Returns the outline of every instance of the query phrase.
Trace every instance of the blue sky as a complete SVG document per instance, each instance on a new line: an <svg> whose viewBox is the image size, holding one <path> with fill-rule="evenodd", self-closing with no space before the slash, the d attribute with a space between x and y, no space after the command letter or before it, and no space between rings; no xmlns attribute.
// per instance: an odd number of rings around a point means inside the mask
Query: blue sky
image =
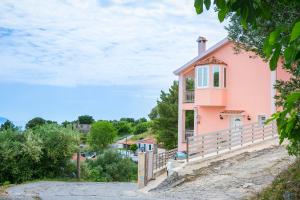
<svg viewBox="0 0 300 200"><path fill-rule="evenodd" d="M226 32L217 19L217 15L212 11L196 16L193 7L193 0L56 0L1 0L0 11L0 116L8 118L20 125L24 124L30 119L36 116L59 121L76 119L78 115L85 114L93 115L97 119L117 119L121 117L141 117L146 116L155 104L161 89L166 90L176 78L172 72L197 54L196 38L200 35L207 37L209 47L226 36Z"/></svg>

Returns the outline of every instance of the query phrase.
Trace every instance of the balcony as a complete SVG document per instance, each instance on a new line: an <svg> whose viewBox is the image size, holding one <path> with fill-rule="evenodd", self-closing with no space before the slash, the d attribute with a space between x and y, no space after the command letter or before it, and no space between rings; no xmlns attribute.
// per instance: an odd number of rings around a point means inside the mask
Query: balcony
<svg viewBox="0 0 300 200"><path fill-rule="evenodd" d="M216 88L209 88L205 89L197 89L195 93L195 105L202 106L226 106L226 89Z"/></svg>
<svg viewBox="0 0 300 200"><path fill-rule="evenodd" d="M184 103L194 103L194 100L195 94L194 90L186 90L184 93Z"/></svg>

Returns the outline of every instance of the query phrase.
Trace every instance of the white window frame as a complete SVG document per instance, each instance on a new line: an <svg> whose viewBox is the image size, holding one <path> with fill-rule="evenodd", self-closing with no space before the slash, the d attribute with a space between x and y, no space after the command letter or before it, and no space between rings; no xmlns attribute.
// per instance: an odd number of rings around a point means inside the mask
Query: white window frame
<svg viewBox="0 0 300 200"><path fill-rule="evenodd" d="M221 80L221 66L219 65L213 65L212 68L212 79L213 79L212 83L212 87L215 88L221 88L221 83L222 85ZM219 69L219 78L218 76L219 82L219 86L214 86L214 69L217 68Z"/></svg>
<svg viewBox="0 0 300 200"><path fill-rule="evenodd" d="M205 65L201 66L197 66L196 71L196 84L195 84L197 88L209 88L210 82L210 69L209 65ZM207 84L208 85L204 86L199 86L198 74L198 70L201 68L206 68L207 70ZM204 74L203 76L204 72L202 75L202 85L203 85L203 80Z"/></svg>

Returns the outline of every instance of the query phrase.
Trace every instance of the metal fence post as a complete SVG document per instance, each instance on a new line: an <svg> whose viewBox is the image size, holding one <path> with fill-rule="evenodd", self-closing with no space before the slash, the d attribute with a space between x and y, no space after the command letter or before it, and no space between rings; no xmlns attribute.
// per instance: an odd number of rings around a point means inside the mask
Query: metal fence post
<svg viewBox="0 0 300 200"><path fill-rule="evenodd" d="M241 132L240 136L241 134L241 146L243 146L243 128L240 128Z"/></svg>
<svg viewBox="0 0 300 200"><path fill-rule="evenodd" d="M186 158L187 162L189 162L189 145L190 141L189 143L189 137L187 137L186 149L187 153L187 157Z"/></svg>

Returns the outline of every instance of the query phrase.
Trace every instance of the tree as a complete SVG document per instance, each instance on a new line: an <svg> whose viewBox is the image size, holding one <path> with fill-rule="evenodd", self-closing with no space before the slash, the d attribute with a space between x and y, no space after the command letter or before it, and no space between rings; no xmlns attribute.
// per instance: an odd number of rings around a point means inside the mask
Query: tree
<svg viewBox="0 0 300 200"><path fill-rule="evenodd" d="M121 118L120 121L125 121L130 123L134 123L135 122L134 118Z"/></svg>
<svg viewBox="0 0 300 200"><path fill-rule="evenodd" d="M148 127L148 122L141 122L139 123L134 127L133 134L135 134L135 135L143 133L147 131L149 126Z"/></svg>
<svg viewBox="0 0 300 200"><path fill-rule="evenodd" d="M61 125L66 128L70 126L72 126L72 122L70 122L66 120L64 122L63 121Z"/></svg>
<svg viewBox="0 0 300 200"><path fill-rule="evenodd" d="M92 116L86 115L81 115L83 116L79 116L78 119L78 123L81 124L91 124L95 121Z"/></svg>
<svg viewBox="0 0 300 200"><path fill-rule="evenodd" d="M93 123L90 130L87 141L90 146L93 150L98 151L105 149L108 145L112 143L117 134L117 132L113 125L110 122L106 121L98 121L94 123Z"/></svg>
<svg viewBox="0 0 300 200"><path fill-rule="evenodd" d="M238 35L234 38L239 38L240 46L248 50L252 50L268 61L271 71L275 70L282 56L284 68L289 71L295 71L295 76L300 76L300 11L300 0L279 0L275 1L271 0L253 1L238 0L234 1L216 0L214 4L218 13L218 17L221 22L227 17L232 16L231 20L241 26L232 26L238 30L233 31ZM272 116L271 120L276 120L280 137L280 142L287 139L294 144L296 142L299 146L300 140L299 135L300 117L298 108L300 103L299 97L300 93L299 84L296 90L291 91L288 95L284 97L283 110L276 113ZM207 10L210 9L212 3L211 0L195 0L195 9L198 14L203 13L203 5ZM253 37L256 34L261 37ZM295 151L288 151L293 154ZM253 40L255 38L260 40ZM292 149L294 146L290 146ZM238 33L240 30L241 34Z"/></svg>
<svg viewBox="0 0 300 200"><path fill-rule="evenodd" d="M142 118L135 120L135 124L144 123L142 122L147 122L147 119L143 117Z"/></svg>
<svg viewBox="0 0 300 200"><path fill-rule="evenodd" d="M163 144L165 148L170 149L175 148L177 145L177 141L178 119L178 82L174 81L168 92L161 91L160 100L157 101L157 105L154 107L149 115L149 118L153 121L152 125L152 129L157 136L158 142L159 142Z"/></svg>
<svg viewBox="0 0 300 200"><path fill-rule="evenodd" d="M131 128L131 124L129 122L125 121L115 121L114 120L113 125L116 129L119 136L126 135L126 134L130 134L132 132Z"/></svg>
<svg viewBox="0 0 300 200"><path fill-rule="evenodd" d="M137 144L134 144L130 146L130 150L133 152L137 152L136 151L138 148Z"/></svg>
<svg viewBox="0 0 300 200"><path fill-rule="evenodd" d="M17 130L18 128L13 124L14 123L8 120L2 124L0 128L0 131L5 130L12 129L13 130Z"/></svg>
<svg viewBox="0 0 300 200"><path fill-rule="evenodd" d="M26 129L32 129L38 126L40 126L46 124L46 120L40 117L36 117L27 122L26 127Z"/></svg>

